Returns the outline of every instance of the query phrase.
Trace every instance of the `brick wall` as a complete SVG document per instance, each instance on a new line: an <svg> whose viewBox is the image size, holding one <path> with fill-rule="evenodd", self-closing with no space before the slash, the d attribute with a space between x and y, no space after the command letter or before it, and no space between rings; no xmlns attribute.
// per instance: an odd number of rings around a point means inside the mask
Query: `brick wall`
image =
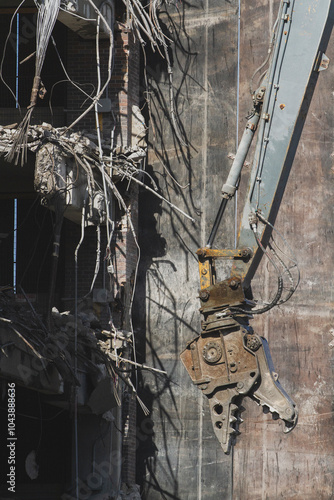
<svg viewBox="0 0 334 500"><path fill-rule="evenodd" d="M86 93L94 95L93 90L97 88L96 53L94 40L87 40L80 37L75 32L68 30L67 68L70 78L77 84L81 86ZM71 124L84 110L89 104L90 100L73 85L69 83L67 87L67 125ZM95 119L94 112L92 109L78 124L75 128L78 130L87 129L95 129ZM102 45L106 44L106 40L102 40Z"/></svg>
<svg viewBox="0 0 334 500"><path fill-rule="evenodd" d="M130 30L126 29L120 23L116 23L114 34L114 54L112 76L108 89L104 97L108 96L111 100L113 113L103 113L103 134L106 139L110 139L110 134L115 120L116 124L115 137L115 145L131 146L132 106L139 104L139 44L134 39ZM128 328L129 324L127 316L131 287L130 283L136 265L137 255L137 249L126 216L121 214L116 224L115 236L113 241L115 276L114 289L116 298L122 295L125 302L123 313L117 315L118 327L123 328ZM96 51L95 40L87 40L80 37L74 32L68 30L68 40L67 65L70 77L78 84L84 84L86 93L93 87L88 84L97 85L96 58ZM85 238L79 252L78 297L82 296L88 292L94 271L96 255L96 237L94 228L87 228ZM69 222L67 227L66 258L66 280L63 294L65 298L74 297L74 272L73 267L75 247L80 238L80 228ZM67 117L67 124L72 123L88 105L88 101L81 107L86 98L79 90L72 85L68 84L67 99L68 104ZM135 228L137 228L138 196L138 189L132 188L126 192L126 202L130 210ZM106 81L108 70L109 40L100 39L101 76L102 82ZM77 129L95 129L95 114L92 110L74 127ZM95 287L102 287L103 280L100 276ZM102 246L102 266L106 246ZM105 276L108 285L109 276Z"/></svg>
<svg viewBox="0 0 334 500"><path fill-rule="evenodd" d="M119 25L114 31L115 43L112 79L104 96L111 99L113 113L103 114L103 137L108 140L112 129L116 121L114 145L126 147L131 145L132 117L132 105L139 105L139 43L134 41L131 31ZM127 217L121 213L116 219L116 228L111 250L115 272L112 281L113 300L111 304L112 318L116 327L130 330L129 310L137 259L137 249ZM75 32L68 31L68 42L67 65L71 78L78 83L87 85L83 88L88 92L92 89L88 84L97 85L95 40L82 40ZM122 478L126 484L135 484L136 456L136 399L127 391L122 406L123 423L124 427ZM96 229L88 226L85 230L85 238L78 253L78 298L88 293L94 273L96 257ZM63 299L70 299L74 297L75 288L74 259L74 252L80 238L81 227L66 220L64 226L61 247L65 261L65 282ZM73 85L68 85L67 103L68 101L67 124L72 123L88 105L88 101L81 107L86 98ZM136 185L126 189L118 184L131 215L134 228L137 233L138 207L138 189ZM110 279L108 273L103 270L106 245L105 227L101 227L101 269L94 288L109 287ZM102 83L107 77L107 65L109 49L109 40L100 40L101 73ZM95 115L92 110L76 125L75 129L95 129ZM109 308L101 305L99 313L105 328L108 328ZM67 309L74 305L73 300L63 300L63 307Z"/></svg>
<svg viewBox="0 0 334 500"><path fill-rule="evenodd" d="M110 138L110 132L115 123L115 145L126 146L131 145L132 106L139 103L139 44L134 39L131 31L116 23L116 27L114 31L114 53L112 65L112 76L109 86L103 96L111 99L112 113L103 113L103 134L106 139ZM86 40L69 30L68 39L67 65L70 77L77 83L84 86L84 90L88 93L92 92L93 86L97 87L96 53L95 40ZM68 84L67 95L67 125L71 124L89 105L89 100L83 105L87 98L74 85ZM106 81L108 74L109 40L100 39L101 80L102 84ZM75 129L95 129L95 115L93 109L76 125Z"/></svg>

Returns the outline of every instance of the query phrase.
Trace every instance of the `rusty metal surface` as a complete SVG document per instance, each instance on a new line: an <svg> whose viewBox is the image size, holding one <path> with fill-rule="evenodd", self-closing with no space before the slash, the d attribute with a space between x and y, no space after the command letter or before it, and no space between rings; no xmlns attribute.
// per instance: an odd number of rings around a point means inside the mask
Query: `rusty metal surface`
<svg viewBox="0 0 334 500"><path fill-rule="evenodd" d="M205 314L213 310L217 310L230 305L234 305L242 303L244 300L244 296L243 291L241 285L241 280L237 277L233 276L227 280L222 281L215 284L201 291L208 293L207 299L201 299L201 313Z"/></svg>
<svg viewBox="0 0 334 500"><path fill-rule="evenodd" d="M196 252L199 257L226 258L238 258L247 259L252 255L253 249L249 248L227 249L217 249L205 248L201 248Z"/></svg>
<svg viewBox="0 0 334 500"><path fill-rule="evenodd" d="M294 403L279 384L277 375L274 370L267 342L253 333L249 334L247 330L236 325L232 328L217 331L209 335L205 333L191 341L180 356L193 382L209 399L213 430L225 453L229 453L235 437L239 430L239 415L241 411L241 404L243 396L249 396L265 409L272 414L275 419L281 418L284 422L286 432L292 430L296 424L298 414Z"/></svg>
<svg viewBox="0 0 334 500"><path fill-rule="evenodd" d="M200 285L201 289L204 289L212 285L212 273L211 266L209 260L199 260L199 267L200 281Z"/></svg>
<svg viewBox="0 0 334 500"><path fill-rule="evenodd" d="M221 331L215 333L208 336L200 336L190 343L180 356L192 380L207 396L211 395L218 387L230 384L236 384L242 380L250 378L254 380L255 376L259 373L255 355L249 351L244 349L243 336L239 327L236 331L232 331L224 335ZM208 350L210 349L217 352L217 361L209 362Z"/></svg>

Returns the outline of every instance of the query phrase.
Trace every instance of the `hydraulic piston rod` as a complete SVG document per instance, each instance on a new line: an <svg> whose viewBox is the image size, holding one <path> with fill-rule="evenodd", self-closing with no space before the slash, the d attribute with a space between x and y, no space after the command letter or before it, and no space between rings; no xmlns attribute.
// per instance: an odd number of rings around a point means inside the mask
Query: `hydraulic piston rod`
<svg viewBox="0 0 334 500"><path fill-rule="evenodd" d="M223 215L227 204L227 201L233 197L237 188L240 175L253 138L256 130L259 119L259 112L255 111L248 121L241 140L239 144L237 152L225 184L223 185L222 192L223 197L212 229L206 245L207 248L211 248L215 238Z"/></svg>

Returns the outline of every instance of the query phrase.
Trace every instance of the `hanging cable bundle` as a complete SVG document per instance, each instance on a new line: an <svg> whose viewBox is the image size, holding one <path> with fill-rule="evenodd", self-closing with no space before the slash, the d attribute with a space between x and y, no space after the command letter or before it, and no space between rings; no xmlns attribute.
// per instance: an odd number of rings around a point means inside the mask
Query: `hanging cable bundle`
<svg viewBox="0 0 334 500"><path fill-rule="evenodd" d="M27 159L27 145L28 131L32 113L37 102L38 97L43 98L46 92L45 88L41 80L41 73L44 62L49 41L57 19L60 6L60 0L35 0L36 7L38 8L38 12L36 30L36 53L35 72L29 105L25 116L19 125L11 149L6 157L9 162L13 161L15 156L15 163L17 165L21 154L21 167Z"/></svg>

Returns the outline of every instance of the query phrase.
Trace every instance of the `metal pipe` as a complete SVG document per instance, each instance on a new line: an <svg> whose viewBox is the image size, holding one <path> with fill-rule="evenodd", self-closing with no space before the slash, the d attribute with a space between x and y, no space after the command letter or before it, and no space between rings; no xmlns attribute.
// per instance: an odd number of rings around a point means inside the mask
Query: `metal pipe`
<svg viewBox="0 0 334 500"><path fill-rule="evenodd" d="M220 205L215 221L206 245L207 248L211 248L211 247L213 243L218 229L223 215L228 201L228 198L223 198Z"/></svg>
<svg viewBox="0 0 334 500"><path fill-rule="evenodd" d="M225 184L223 185L222 192L223 197L228 198L232 198L234 195L237 188L238 182L241 172L243 166L251 144L259 119L259 115L256 111L253 116L248 121L244 132L242 138L238 147L237 152Z"/></svg>
<svg viewBox="0 0 334 500"><path fill-rule="evenodd" d="M233 197L236 191L241 171L250 147L260 117L258 112L255 112L252 117L248 121L231 168L226 182L223 186L222 191L223 198L220 205L215 221L206 245L207 248L211 248L215 238L223 215L227 204L227 201Z"/></svg>

